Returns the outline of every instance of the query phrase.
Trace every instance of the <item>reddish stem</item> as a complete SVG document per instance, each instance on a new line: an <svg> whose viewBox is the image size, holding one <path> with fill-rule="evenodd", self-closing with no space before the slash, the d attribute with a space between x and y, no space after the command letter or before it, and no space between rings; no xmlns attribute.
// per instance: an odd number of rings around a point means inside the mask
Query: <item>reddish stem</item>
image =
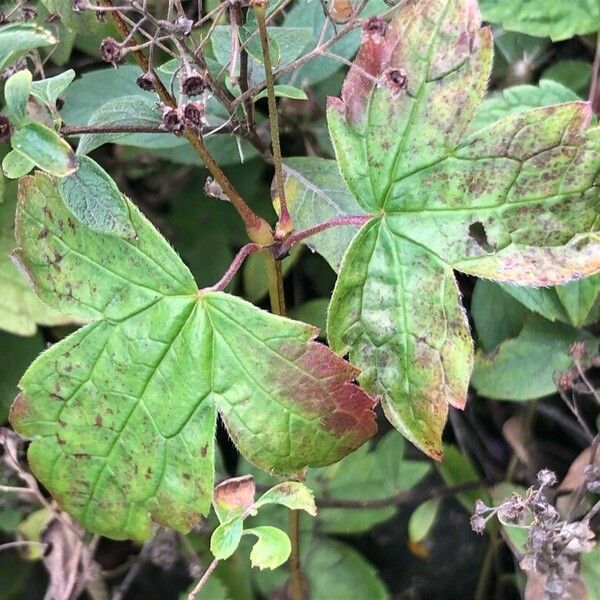
<svg viewBox="0 0 600 600"><path fill-rule="evenodd" d="M328 229L341 226L361 226L373 219L374 215L346 215L329 220L302 231L295 232L285 239L277 249L276 258L286 256L290 249L296 244L307 238L322 232Z"/></svg>
<svg viewBox="0 0 600 600"><path fill-rule="evenodd" d="M248 243L239 250L227 271L219 281L214 285L204 289L204 291L223 291L236 275L248 255L258 252L263 248L260 244L252 243Z"/></svg>

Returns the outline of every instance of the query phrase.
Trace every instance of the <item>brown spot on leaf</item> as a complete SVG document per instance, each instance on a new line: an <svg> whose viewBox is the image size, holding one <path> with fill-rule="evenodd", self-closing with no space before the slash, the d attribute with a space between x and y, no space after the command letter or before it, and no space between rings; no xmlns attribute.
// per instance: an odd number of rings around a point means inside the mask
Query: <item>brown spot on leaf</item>
<svg viewBox="0 0 600 600"><path fill-rule="evenodd" d="M208 448L208 444L205 444L200 450L200 454L202 458L206 457Z"/></svg>
<svg viewBox="0 0 600 600"><path fill-rule="evenodd" d="M42 227L39 234L38 233L37 239L40 240L46 238L49 232L49 231L46 227Z"/></svg>
<svg viewBox="0 0 600 600"><path fill-rule="evenodd" d="M146 471L144 476L146 480L150 480L152 475L152 468L150 467L148 467Z"/></svg>
<svg viewBox="0 0 600 600"><path fill-rule="evenodd" d="M97 414L95 420L95 427L100 428L101 428L103 424L103 420L101 415L99 414Z"/></svg>

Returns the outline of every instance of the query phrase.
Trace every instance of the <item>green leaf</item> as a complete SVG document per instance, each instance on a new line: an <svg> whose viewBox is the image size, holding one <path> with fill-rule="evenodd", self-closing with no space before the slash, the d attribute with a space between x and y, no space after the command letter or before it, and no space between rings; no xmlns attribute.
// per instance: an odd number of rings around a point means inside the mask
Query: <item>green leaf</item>
<svg viewBox="0 0 600 600"><path fill-rule="evenodd" d="M48 30L31 22L27 23L9 23L0 26L0 69L6 68L16 61L27 52L34 49L51 45L58 43L58 41L52 33Z"/></svg>
<svg viewBox="0 0 600 600"><path fill-rule="evenodd" d="M27 110L27 103L31 91L32 81L32 74L27 70L21 70L11 76L6 82L4 90L5 101L8 113L15 126L20 127L28 121Z"/></svg>
<svg viewBox="0 0 600 600"><path fill-rule="evenodd" d="M328 100L328 124L341 174L363 212L373 217L354 238L344 257L328 315L328 339L333 350L348 357L362 370L359 380L367 391L380 397L386 416L398 430L430 456L441 459L441 436L449 406L464 407L472 365L472 345L453 270L494 280L533 286L558 285L600 271L596 181L600 170L600 129L585 129L591 119L590 104L574 102L512 114L472 134L465 134L486 90L492 63L492 37L489 28L482 28L475 0L423 0L406 6L387 26L383 21L370 21L355 63L346 77L340 97ZM326 203L326 199L316 196L315 202Z"/></svg>
<svg viewBox="0 0 600 600"><path fill-rule="evenodd" d="M215 512L221 524L225 523L233 518L243 516L246 511L254 505L255 489L255 485L254 478L250 475L228 479L222 482L214 488L212 501Z"/></svg>
<svg viewBox="0 0 600 600"><path fill-rule="evenodd" d="M274 93L276 97L283 97L298 100L308 100L308 96L306 94L303 90L293 86L284 84L274 85ZM267 97L267 91L266 89L252 98L254 102Z"/></svg>
<svg viewBox="0 0 600 600"><path fill-rule="evenodd" d="M73 5L71 0L40 0L49 13L57 13L60 17L60 23L67 28L68 31L77 32L83 35L88 34L98 26L98 20L94 11L77 11L73 10Z"/></svg>
<svg viewBox="0 0 600 600"><path fill-rule="evenodd" d="M64 93L75 78L75 73L71 68L55 76L37 81L32 82L31 93L33 96L50 107L56 107L57 99Z"/></svg>
<svg viewBox="0 0 600 600"><path fill-rule="evenodd" d="M11 411L11 424L23 435L34 438L28 452L31 469L64 508L88 529L113 538L146 538L151 532L151 520L186 532L210 507L214 473L214 437L217 411L240 452L261 469L283 474L333 463L365 442L376 430L371 398L350 382L358 372L323 345L313 341L315 330L307 325L266 313L242 300L220 292L198 291L192 276L170 246L130 202L128 206L134 239L100 233L73 219L50 177L39 174L20 181L20 203L17 215L17 257L35 285L37 293L52 306L95 321L50 348L33 363L20 382L21 392Z"/></svg>
<svg viewBox="0 0 600 600"><path fill-rule="evenodd" d="M7 153L2 162L2 169L5 176L10 179L17 179L29 173L36 165L26 157L14 150Z"/></svg>
<svg viewBox="0 0 600 600"><path fill-rule="evenodd" d="M572 362L570 347L574 341L585 341L592 353L598 350L598 343L591 335L567 325L551 322L536 316L531 316L517 337L503 342L494 353L488 356L482 353L477 354L472 379L472 384L479 394L486 397L505 400L530 400L551 394L556 391L555 375L569 368Z"/></svg>
<svg viewBox="0 0 600 600"><path fill-rule="evenodd" d="M543 37L548 36L554 41L564 40L575 36L594 32L600 30L600 5L597 0L579 0L575 2L548 2L544 0L479 0L483 16L487 21L500 24L507 30L517 31L531 35Z"/></svg>
<svg viewBox="0 0 600 600"><path fill-rule="evenodd" d="M571 90L580 97L586 97L590 86L592 75L592 67L591 63L580 60L561 60L553 64L543 71L541 78L547 80L552 80L561 84Z"/></svg>
<svg viewBox="0 0 600 600"><path fill-rule="evenodd" d="M262 569L275 569L287 561L291 552L291 545L290 540L286 533L278 528L270 526L261 526L245 530L243 535L255 535L258 539L251 550L250 557L252 566Z"/></svg>
<svg viewBox="0 0 600 600"><path fill-rule="evenodd" d="M131 95L109 100L91 115L88 122L89 126L99 125L104 126L143 126L158 127L162 122L162 117L155 101L148 97L137 95ZM94 133L81 135L77 149L77 154L84 155L106 143L122 142L126 138L131 137L130 133ZM157 148L173 147L181 144L181 140L171 134L146 134L152 137L152 147Z"/></svg>
<svg viewBox="0 0 600 600"><path fill-rule="evenodd" d="M471 311L478 339L484 351L490 353L502 342L519 334L529 313L525 307L510 295L499 285L485 280L478 280L475 285L471 303Z"/></svg>
<svg viewBox="0 0 600 600"><path fill-rule="evenodd" d="M210 549L215 558L222 560L229 558L235 551L239 545L242 537L243 527L243 521L242 517L236 517L231 520L219 525L212 534L210 542Z"/></svg>
<svg viewBox="0 0 600 600"><path fill-rule="evenodd" d="M59 180L57 186L62 200L76 218L94 231L133 238L136 234L130 221L127 201L108 174L93 160L84 156L77 158L78 167L76 172Z"/></svg>
<svg viewBox="0 0 600 600"><path fill-rule="evenodd" d="M77 166L76 158L69 144L53 130L38 122L28 124L14 132L11 138L11 142L13 149L41 169L58 177L63 177L72 173L76 170Z"/></svg>
<svg viewBox="0 0 600 600"><path fill-rule="evenodd" d="M69 323L73 321L72 317L62 314L43 303L35 294L15 265L11 260L10 254L15 247L14 221L16 202L16 185L13 181L6 185L4 201L0 203L0 288L2 292L0 296L0 329L22 336L32 336L36 333L37 325L59 325ZM27 364L23 364L19 376ZM12 355L7 351L6 356ZM10 400L14 398L14 392Z"/></svg>
<svg viewBox="0 0 600 600"><path fill-rule="evenodd" d="M340 174L335 161L312 157L310 158L287 158L284 163L285 187L286 198L297 230L307 229L316 224L342 216L362 214L363 211L350 192ZM338 272L344 254L358 230L358 226L344 226L330 229L306 239L305 244L313 251L317 250L329 263L334 270Z"/></svg>
<svg viewBox="0 0 600 600"><path fill-rule="evenodd" d="M587 589L588 596L588 600L600 600L600 546L596 546L593 550L583 553L581 557L581 570L580 575Z"/></svg>
<svg viewBox="0 0 600 600"><path fill-rule="evenodd" d="M571 90L560 83L542 79L537 86L531 85L518 85L504 89L500 94L495 94L485 100L480 106L470 126L472 132L490 125L503 117L535 108L579 100L579 96Z"/></svg>
<svg viewBox="0 0 600 600"><path fill-rule="evenodd" d="M284 506L291 510L303 510L313 516L316 516L316 508L312 491L300 482L284 482L273 487L262 495L254 504L254 508L257 509L268 504L276 504Z"/></svg>
<svg viewBox="0 0 600 600"><path fill-rule="evenodd" d="M411 489L421 481L431 469L427 462L419 460L409 460L405 455L405 443L402 437L391 431L380 440L376 447L370 449L365 445L338 463L322 469L309 472L307 483L315 492L317 499L327 499L342 501L362 501L366 502L381 500ZM392 518L399 511L395 505L378 508L320 508L317 516L319 531L331 534L349 534L366 532L373 527Z"/></svg>
<svg viewBox="0 0 600 600"><path fill-rule="evenodd" d="M444 445L444 461L435 465L439 473L445 482L449 487L456 486L461 484L480 480L481 477L471 462L468 456L464 454L454 445ZM458 493L455 495L470 515L473 511L474 506L477 499L482 499L486 505L491 505L492 501L489 494L486 489L482 488Z"/></svg>
<svg viewBox="0 0 600 600"><path fill-rule="evenodd" d="M408 525L409 537L412 542L417 543L425 539L436 521L440 505L440 498L431 498L418 506L411 515Z"/></svg>

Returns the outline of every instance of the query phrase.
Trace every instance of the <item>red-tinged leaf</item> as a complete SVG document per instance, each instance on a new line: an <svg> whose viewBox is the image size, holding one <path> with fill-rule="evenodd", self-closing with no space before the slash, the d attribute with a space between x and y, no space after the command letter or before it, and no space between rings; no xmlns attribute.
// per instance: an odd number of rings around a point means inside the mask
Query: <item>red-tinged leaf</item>
<svg viewBox="0 0 600 600"><path fill-rule="evenodd" d="M240 477L232 478L224 481L215 487L213 491L213 506L220 522L223 523L235 516L241 516L247 509L253 505L254 501L256 487L254 479L251 475L246 475Z"/></svg>

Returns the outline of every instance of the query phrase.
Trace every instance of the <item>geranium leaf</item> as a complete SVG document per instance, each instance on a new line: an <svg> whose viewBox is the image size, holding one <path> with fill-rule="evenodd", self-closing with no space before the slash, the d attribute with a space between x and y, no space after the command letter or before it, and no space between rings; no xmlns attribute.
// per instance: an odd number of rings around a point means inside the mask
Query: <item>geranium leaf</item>
<svg viewBox="0 0 600 600"><path fill-rule="evenodd" d="M366 390L381 396L385 413L396 428L432 457L441 458L441 436L449 404L463 408L472 364L472 344L452 270L516 284L544 286L564 283L600 271L597 180L600 169L600 129L585 130L592 117L588 103L574 102L512 114L470 135L466 133L487 86L492 60L492 40L489 28L482 28L476 0L426 0L406 5L389 24L375 18L365 23L360 51L344 82L341 97L328 100L328 124L341 174L360 207L374 218L359 231L345 255L328 315L328 336L333 350L348 354L361 370L360 380ZM315 195L312 202L322 205L325 199Z"/></svg>
<svg viewBox="0 0 600 600"><path fill-rule="evenodd" d="M22 390L11 411L11 422L19 433L34 438L29 450L30 467L61 505L90 530L115 538L145 538L151 533L151 519L183 531L188 530L210 507L214 475L213 454L217 410L240 452L262 469L283 474L336 462L375 433L373 401L351 382L358 372L323 345L313 341L317 331L311 326L266 313L242 300L220 292L198 291L193 277L170 246L129 201L130 222L136 235L132 238L97 232L72 216L51 178L41 173L22 180L16 230L19 247L15 254L43 299L55 307L94 321L50 348L33 363L19 384Z"/></svg>

